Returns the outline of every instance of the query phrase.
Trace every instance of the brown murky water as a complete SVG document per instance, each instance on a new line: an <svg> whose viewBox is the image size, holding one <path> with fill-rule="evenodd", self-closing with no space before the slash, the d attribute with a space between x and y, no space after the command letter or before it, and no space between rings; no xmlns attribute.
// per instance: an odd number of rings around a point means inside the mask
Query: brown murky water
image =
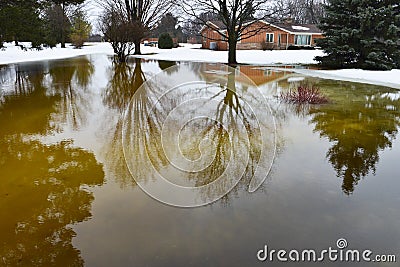
<svg viewBox="0 0 400 267"><path fill-rule="evenodd" d="M132 118L132 140L141 140L145 147L139 147L130 167L133 174L145 178L150 175L150 169L141 158L144 150L150 151L152 165L157 165L159 170L170 173L168 160L154 141L159 137L159 122L144 116L149 108L145 95L132 106L131 99L142 83L161 71L175 65L164 74L176 80L193 79L223 84L226 68L220 64L181 63L133 60L125 66L116 66L105 56L99 56L2 66L0 72L0 266L262 266L272 264L257 261L256 252L266 245L274 249L314 248L320 250L335 246L337 238L346 238L352 249L370 249L375 253L400 255L399 169L400 147L398 136L400 121L400 92L394 89L370 85L302 77L287 71L277 71L251 66L241 66L234 77L234 85L243 92L250 91L255 83L270 103L277 125L277 155L271 172L261 188L254 193L247 192L248 179L244 179L226 196L213 204L193 209L175 208L156 201L141 190L131 176L124 158L122 131L127 109L138 117ZM257 131L253 132L249 145L243 145L240 138L233 142L236 146L229 146L229 138L217 127L210 127L206 134L218 148L216 160L207 171L186 178L176 177L177 182L198 185L206 184L222 173L231 154L240 155L246 148L252 160L259 161ZM331 100L330 104L318 106L296 106L278 102L276 96L301 81L318 85ZM241 119L248 119L249 123L244 129L252 131L251 115L236 94L222 92L217 100L225 103L228 110L217 107L209 112L232 126L236 123L229 114L230 109L237 111L242 107ZM186 124L186 142L200 143L193 135L207 124ZM183 144L183 153L189 158L199 158L199 151ZM178 130L171 127L165 134L173 137ZM309 264L292 263L284 266L309 266ZM248 167L244 176L255 174ZM165 107L174 103L162 103Z"/></svg>

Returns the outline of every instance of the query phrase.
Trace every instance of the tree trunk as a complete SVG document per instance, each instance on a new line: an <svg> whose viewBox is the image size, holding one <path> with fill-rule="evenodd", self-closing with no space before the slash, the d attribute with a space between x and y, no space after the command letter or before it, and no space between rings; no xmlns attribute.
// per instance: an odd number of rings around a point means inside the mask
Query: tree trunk
<svg viewBox="0 0 400 267"><path fill-rule="evenodd" d="M134 55L141 55L141 48L140 43L141 45L141 40L135 40L134 42L135 48Z"/></svg>
<svg viewBox="0 0 400 267"><path fill-rule="evenodd" d="M229 42L228 60L228 65L236 65L237 63L236 56L237 40L233 39L230 39Z"/></svg>
<svg viewBox="0 0 400 267"><path fill-rule="evenodd" d="M66 48L65 41L65 6L66 5L62 4L62 17L61 34L61 48Z"/></svg>
<svg viewBox="0 0 400 267"><path fill-rule="evenodd" d="M119 63L126 63L126 58L127 60L125 53L121 52L120 52L118 53L117 54L117 58Z"/></svg>

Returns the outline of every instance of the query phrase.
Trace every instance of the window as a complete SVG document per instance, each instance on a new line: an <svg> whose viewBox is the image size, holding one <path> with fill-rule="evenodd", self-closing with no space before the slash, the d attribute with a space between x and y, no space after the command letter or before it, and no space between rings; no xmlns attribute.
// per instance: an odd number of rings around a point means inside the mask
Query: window
<svg viewBox="0 0 400 267"><path fill-rule="evenodd" d="M295 35L295 45L311 45L311 35Z"/></svg>
<svg viewBox="0 0 400 267"><path fill-rule="evenodd" d="M264 69L263 76L264 76L268 77L272 75L273 74L272 71L273 70L267 69L265 71Z"/></svg>
<svg viewBox="0 0 400 267"><path fill-rule="evenodd" d="M267 33L266 36L266 42L269 43L273 43L274 41L274 34L272 33Z"/></svg>

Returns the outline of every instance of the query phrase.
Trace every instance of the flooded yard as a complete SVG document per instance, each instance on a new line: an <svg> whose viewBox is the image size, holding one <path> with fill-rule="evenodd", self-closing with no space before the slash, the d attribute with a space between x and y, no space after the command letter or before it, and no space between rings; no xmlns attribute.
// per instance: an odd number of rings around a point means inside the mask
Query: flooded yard
<svg viewBox="0 0 400 267"><path fill-rule="evenodd" d="M271 264L257 260L257 252L266 245L271 249L314 249L318 251L336 246L336 240L345 238L350 249L371 250L375 254L400 254L400 196L399 161L400 91L388 87L307 77L291 72L295 66L275 70L265 67L245 65L232 70L221 64L133 60L125 65L115 65L107 56L93 55L78 58L0 66L0 265L13 266L259 266ZM331 100L327 105L295 105L279 101L280 94L302 83L315 85ZM183 208L186 195L160 189L157 174L183 187L213 185L198 192L191 205L208 204L197 208ZM166 95L156 90L186 84L178 90ZM281 264L285 266L309 266L310 262ZM371 263L370 266L399 266L394 263ZM255 192L248 192L253 182L260 185ZM165 201L156 201L148 192L156 194ZM224 175L224 180L220 184L212 182ZM327 266L339 266L333 262L327 262ZM362 261L354 266L366 266ZM201 120L190 120L197 115ZM236 90L223 90L227 86Z"/></svg>

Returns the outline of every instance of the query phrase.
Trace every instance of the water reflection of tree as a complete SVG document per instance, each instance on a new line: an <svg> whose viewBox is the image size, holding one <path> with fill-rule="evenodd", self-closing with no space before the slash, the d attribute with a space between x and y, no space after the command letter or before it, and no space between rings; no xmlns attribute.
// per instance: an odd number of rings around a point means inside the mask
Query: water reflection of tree
<svg viewBox="0 0 400 267"><path fill-rule="evenodd" d="M154 81L148 81L138 90L140 86L146 79L141 67L141 62L137 61L135 66L115 66L111 72L111 80L104 98L105 103L120 112L125 111L124 121L119 120L113 131L112 143L107 150L108 154L107 159L114 160L119 164L114 164L117 174L124 166L121 132L124 133L124 147L131 173L138 179L142 179L147 184L153 182L157 183L157 177L161 176L179 184L192 185L199 187L210 184L222 174L230 163L228 178L219 183L215 183L200 193L199 197L210 199L217 195L223 195L236 184L235 177L244 173L243 181L234 190L233 194L243 187L247 187L260 160L262 145L258 114L254 113L253 108L260 108L265 111L266 106L259 106L262 101L258 101L258 105L250 106L257 101L256 96L249 93L246 99L244 91L249 90L248 86L237 83L234 70L230 75L219 74L220 79L217 84L213 83L186 84L187 80L178 74L157 76ZM202 170L196 171L190 171L198 168L196 160L200 156L205 156L205 163L212 158L211 165ZM199 144L207 139L212 141L213 147L209 146L203 151L205 155L200 155ZM199 106L186 102L198 99L205 102ZM199 114L195 115L195 120L191 120L192 113L200 109L206 116ZM194 160L181 163L182 157ZM175 88L167 91L160 88L168 89ZM268 171L261 174L267 175Z"/></svg>
<svg viewBox="0 0 400 267"><path fill-rule="evenodd" d="M80 188L84 185L91 186L103 184L103 174L102 167L96 161L94 155L81 149L73 148L68 142L52 145L44 145L37 141L25 141L22 135L15 135L0 138L0 167L1 171L0 200L0 215L2 219L0 223L0 230L2 234L0 253L1 262L7 266L56 266L60 265L73 266L83 266L83 261L78 250L73 247L72 240L75 234L68 226L88 219L91 215L90 210L94 195Z"/></svg>
<svg viewBox="0 0 400 267"><path fill-rule="evenodd" d="M148 171L151 166L147 166L142 156L146 153L156 153L158 156L162 154L162 146L156 142L156 136L159 136L161 127L159 119L155 113L151 112L153 102L149 99L156 90L151 81L147 82L146 89L138 91L142 84L147 81L146 75L142 68L142 59L136 59L133 67L131 63L119 64L114 64L111 73L111 77L104 96L104 101L109 107L118 111L119 117L115 126L113 127L110 139L111 141L107 146L106 151L106 155L109 165L117 175L116 179L123 186L133 185L135 181L131 177L125 161L122 145L122 128L125 122L128 129L127 135L131 136L133 139L135 150L131 155L131 159L135 162L134 165L138 168L132 171L137 174L144 173ZM122 117L124 111L128 114L124 121Z"/></svg>
<svg viewBox="0 0 400 267"><path fill-rule="evenodd" d="M94 67L90 60L86 57L77 58L60 61L51 61L49 64L49 72L51 79L52 88L56 93L61 95L60 109L61 109L59 121L68 122L72 125L73 129L80 129L87 121L86 115L89 111L89 97L85 90L90 83L92 74L94 73Z"/></svg>
<svg viewBox="0 0 400 267"><path fill-rule="evenodd" d="M73 247L72 240L75 234L69 225L89 219L93 195L84 189L85 186L99 185L103 183L104 176L102 167L96 160L93 154L78 148L74 148L70 142L63 142L51 145L46 145L36 140L31 136L49 134L53 129L51 121L53 117L57 112L57 103L61 100L60 96L47 88L46 81L47 66L38 64L37 65L21 66L17 65L14 72L15 78L15 91L4 96L4 100L0 105L0 204L2 208L0 212L0 230L2 234L0 245L0 262L6 266L56 266L60 265L75 266L83 266L83 261L78 250Z"/></svg>
<svg viewBox="0 0 400 267"><path fill-rule="evenodd" d="M3 86L10 83L11 79L12 79L10 73L10 68L8 66L4 65L0 65L0 97L3 89L4 90Z"/></svg>
<svg viewBox="0 0 400 267"><path fill-rule="evenodd" d="M161 70L165 70L176 65L176 62L172 61L168 61L160 60L159 59L158 64Z"/></svg>
<svg viewBox="0 0 400 267"><path fill-rule="evenodd" d="M146 77L142 69L142 64L141 59L135 59L135 63L133 67L130 63L117 64L113 64L110 77L110 81L106 89L104 97L104 101L109 107L117 110L121 113L125 111L131 99L140 86L146 81Z"/></svg>
<svg viewBox="0 0 400 267"><path fill-rule="evenodd" d="M10 75L14 77L13 80L15 80L13 85L14 89L14 95L27 95L32 93L35 91L41 93L47 89L45 85L45 80L47 68L46 64L42 63L28 63L30 64L15 65L13 69L9 68Z"/></svg>
<svg viewBox="0 0 400 267"><path fill-rule="evenodd" d="M215 146L214 155L214 159L211 165L203 171L197 173L192 176L195 181L196 186L200 186L208 184L212 182L223 174L227 169L228 164L236 164L238 168L234 168L232 173L230 173L231 178L241 174L238 170L240 169L238 161L239 160L246 165L243 177L230 193L224 196L222 200L225 204L229 204L229 198L237 194L240 189L247 188L253 176L258 165L263 163L259 162L261 153L262 145L259 122L254 113L253 109L250 105L256 103L249 101L253 95L247 95L247 100L238 94L243 92L247 93L248 85L236 83L236 71L229 71L228 76L215 82L219 82L221 90L211 99L216 99L220 96L219 101L214 113L202 128L200 136L203 138L208 138L214 142ZM226 184L220 187L216 183L215 186L204 188L211 191L202 192L208 196L217 195L226 189ZM242 124L245 129L240 129ZM232 153L235 155L232 159ZM221 123L213 123L216 121Z"/></svg>
<svg viewBox="0 0 400 267"><path fill-rule="evenodd" d="M90 78L94 71L94 67L86 57L83 57L64 61L53 61L48 64L44 63L34 63L15 65L14 68L8 68L8 74L4 76L12 76L14 81L11 83L14 90L8 92L3 95L0 109L4 109L3 119L8 113L8 117L1 128L7 127L8 123L12 129L31 129L35 133L45 134L46 132L35 131L34 128L39 128L50 120L50 115L57 125L63 122L70 122L76 130L80 126L86 121L86 115L89 108L89 100L87 95L84 90L90 82ZM53 123L52 126L48 125L53 131L55 126Z"/></svg>
<svg viewBox="0 0 400 267"><path fill-rule="evenodd" d="M360 179L371 173L375 174L377 164L379 160L379 152L391 147L394 140L398 132L398 128L400 124L399 112L400 106L400 101L390 97L391 89L386 89L378 90L376 87L367 85L359 85L355 88L335 88L336 94L332 90L327 93L331 95L335 104L325 105L311 108L309 112L312 116L311 122L315 124L315 131L320 133L321 137L327 137L333 144L327 153L327 157L333 166L338 176L343 179L342 189L347 194L354 192L354 187Z"/></svg>
<svg viewBox="0 0 400 267"><path fill-rule="evenodd" d="M57 102L60 101L60 96L48 93L48 89L45 82L46 68L44 64L31 64L27 66L16 65L13 74L15 82L13 83L14 91L3 96L3 100L0 106L0 135L4 135L13 133L36 134L45 134L53 129L49 122L52 116L56 111L55 107Z"/></svg>
<svg viewBox="0 0 400 267"><path fill-rule="evenodd" d="M158 62L159 68L163 71L164 71L169 75L170 75L178 71L180 69L178 68L171 68L177 65L177 63L173 61L167 61L159 60Z"/></svg>

